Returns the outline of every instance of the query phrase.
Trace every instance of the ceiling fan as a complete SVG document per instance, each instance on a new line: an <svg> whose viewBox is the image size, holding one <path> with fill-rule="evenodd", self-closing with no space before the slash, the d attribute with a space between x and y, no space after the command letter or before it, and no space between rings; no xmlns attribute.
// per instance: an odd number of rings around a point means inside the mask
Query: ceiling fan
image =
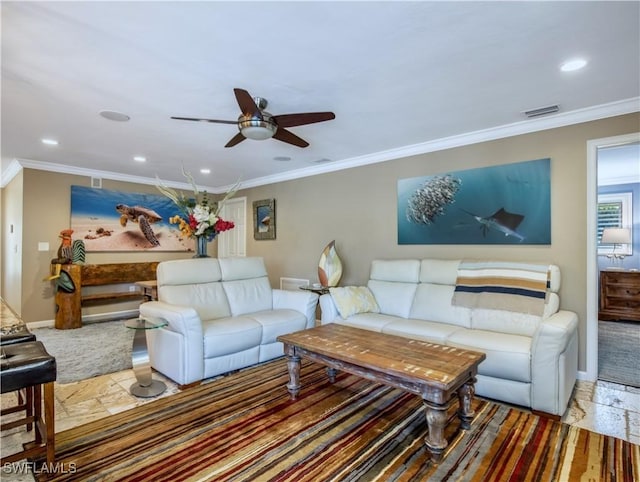
<svg viewBox="0 0 640 482"><path fill-rule="evenodd" d="M272 137L276 139L302 148L307 147L309 143L284 128L321 122L335 119L335 114L331 112L320 112L273 115L264 110L267 105L267 100L260 97L253 98L245 89L234 88L234 92L239 106L241 110L241 114L236 121L179 117L171 117L171 119L229 124L236 124L240 132L233 137L224 147L233 147L247 138L255 140L264 140Z"/></svg>

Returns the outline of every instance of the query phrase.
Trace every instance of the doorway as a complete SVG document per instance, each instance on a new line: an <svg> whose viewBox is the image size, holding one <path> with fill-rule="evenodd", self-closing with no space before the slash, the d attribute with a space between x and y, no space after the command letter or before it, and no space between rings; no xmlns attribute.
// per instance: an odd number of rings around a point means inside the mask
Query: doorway
<svg viewBox="0 0 640 482"><path fill-rule="evenodd" d="M246 256L246 207L247 197L239 197L227 200L221 210L220 215L223 219L234 222L235 226L233 230L227 231L218 237L218 257L242 257Z"/></svg>
<svg viewBox="0 0 640 482"><path fill-rule="evenodd" d="M598 378L599 361L598 316L599 294L599 277L600 269L598 251L598 197L599 177L604 179L605 175L604 171L600 173L598 158L604 159L610 154L622 147L640 144L640 132L626 135L592 140L587 143L587 297L587 320L586 360L587 364L586 379L595 382ZM634 254L639 255L637 247L640 235L636 234L634 242ZM633 228L637 231L639 227L636 221ZM634 203L638 203L640 196L636 196ZM636 157L635 166L639 162Z"/></svg>

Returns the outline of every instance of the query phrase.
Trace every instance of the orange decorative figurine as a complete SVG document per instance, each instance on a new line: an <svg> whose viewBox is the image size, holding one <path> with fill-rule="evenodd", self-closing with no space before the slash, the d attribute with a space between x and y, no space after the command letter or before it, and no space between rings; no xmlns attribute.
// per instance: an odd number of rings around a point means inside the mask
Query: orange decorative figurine
<svg viewBox="0 0 640 482"><path fill-rule="evenodd" d="M67 263L71 261L72 257L72 237L73 229L66 229L61 231L59 236L62 240L60 247L58 248L57 255L59 260L67 260L62 263Z"/></svg>

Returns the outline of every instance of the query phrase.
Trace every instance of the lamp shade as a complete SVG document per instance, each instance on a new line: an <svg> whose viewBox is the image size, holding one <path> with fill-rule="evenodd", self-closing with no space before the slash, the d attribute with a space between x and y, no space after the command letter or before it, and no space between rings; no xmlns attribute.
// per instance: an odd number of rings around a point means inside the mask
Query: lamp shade
<svg viewBox="0 0 640 482"><path fill-rule="evenodd" d="M602 235L601 240L601 244L627 244L631 243L631 233L629 228L605 228Z"/></svg>

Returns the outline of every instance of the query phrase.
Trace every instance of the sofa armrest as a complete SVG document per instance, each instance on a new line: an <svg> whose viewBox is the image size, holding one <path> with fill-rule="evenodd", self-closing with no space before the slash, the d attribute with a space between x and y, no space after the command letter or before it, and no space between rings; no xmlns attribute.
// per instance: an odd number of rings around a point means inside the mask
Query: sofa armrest
<svg viewBox="0 0 640 482"><path fill-rule="evenodd" d="M548 318L542 321L532 340L532 362L532 409L562 416L567 406L559 406L566 397L565 393L573 388L577 375L577 341L578 319L576 313L565 310L561 310Z"/></svg>
<svg viewBox="0 0 640 482"><path fill-rule="evenodd" d="M152 301L140 304L140 317L160 318L170 323L166 328L170 330L181 334L187 338L196 337L201 342L203 338L202 323L195 309L190 307L174 305L157 301Z"/></svg>
<svg viewBox="0 0 640 482"><path fill-rule="evenodd" d="M339 313L331 295L329 294L322 294L319 299L321 312L321 324L326 324L331 323L339 317Z"/></svg>
<svg viewBox="0 0 640 482"><path fill-rule="evenodd" d="M196 310L190 307L175 305L157 301L153 301L140 304L140 317L160 318L168 322L168 326L147 333L152 366L179 383L184 385L198 380L202 380L204 376L204 339L202 322Z"/></svg>
<svg viewBox="0 0 640 482"><path fill-rule="evenodd" d="M306 291L299 291L299 292L288 290L272 289L273 309L289 309L297 311L304 314L307 320L306 324L306 328L310 328L314 326L316 317L316 308L318 300L318 295L312 292Z"/></svg>

